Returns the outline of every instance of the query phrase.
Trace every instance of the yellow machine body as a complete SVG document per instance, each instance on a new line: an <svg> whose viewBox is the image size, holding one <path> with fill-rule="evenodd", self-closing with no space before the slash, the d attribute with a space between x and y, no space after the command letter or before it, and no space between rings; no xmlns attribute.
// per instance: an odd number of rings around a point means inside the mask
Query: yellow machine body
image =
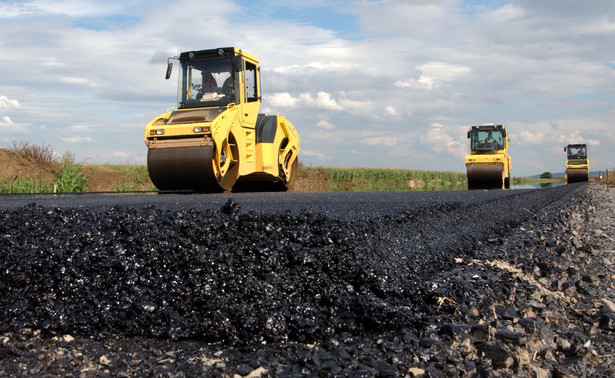
<svg viewBox="0 0 615 378"><path fill-rule="evenodd" d="M148 170L153 183L160 190L185 190L211 192L231 190L289 190L294 186L298 167L299 135L289 120L280 114L268 115L259 113L261 99L260 84L260 70L257 58L234 47L185 52L174 58L180 62L178 92L178 106L155 118L145 127L144 141L148 149ZM172 63L168 64L167 79L171 75Z"/></svg>
<svg viewBox="0 0 615 378"><path fill-rule="evenodd" d="M582 182L589 181L589 163L587 145L585 144L569 144L563 150L567 152L566 169L566 182L569 183Z"/></svg>
<svg viewBox="0 0 615 378"><path fill-rule="evenodd" d="M470 140L470 154L465 156L465 162L467 170L468 189L506 189L510 188L510 178L511 160L508 154L509 143L506 128L502 125L483 125L481 126L472 126L467 135Z"/></svg>

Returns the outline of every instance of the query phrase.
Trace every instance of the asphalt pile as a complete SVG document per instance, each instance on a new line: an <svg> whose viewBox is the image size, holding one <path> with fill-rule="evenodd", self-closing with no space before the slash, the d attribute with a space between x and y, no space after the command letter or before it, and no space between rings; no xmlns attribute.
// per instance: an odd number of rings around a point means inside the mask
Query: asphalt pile
<svg viewBox="0 0 615 378"><path fill-rule="evenodd" d="M0 375L63 375L67 374L257 376L349 375L358 376L609 376L615 369L614 219L615 195L598 186L576 184L544 190L527 191L479 203L436 204L384 216L343 219L309 211L266 213L244 210L231 198L218 211L170 210L150 205L89 208L49 208L34 203L15 210L0 210Z"/></svg>

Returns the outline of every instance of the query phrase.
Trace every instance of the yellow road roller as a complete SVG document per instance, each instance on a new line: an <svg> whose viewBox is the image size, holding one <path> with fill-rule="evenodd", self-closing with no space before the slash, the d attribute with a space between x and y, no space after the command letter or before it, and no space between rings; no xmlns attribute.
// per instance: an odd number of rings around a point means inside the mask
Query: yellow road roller
<svg viewBox="0 0 615 378"><path fill-rule="evenodd" d="M584 182L589 181L589 163L587 149L587 144L568 144L563 150L567 152L566 169L566 183Z"/></svg>
<svg viewBox="0 0 615 378"><path fill-rule="evenodd" d="M193 191L204 192L239 191L283 191L292 189L295 183L298 169L299 135L289 120L280 114L268 115L259 113L261 98L260 70L257 58L234 47L183 52L179 55L168 59L166 78L170 78L174 60L179 61L178 104L152 120L145 128L144 140L148 149L147 160L148 171L153 184L161 191Z"/></svg>
<svg viewBox="0 0 615 378"><path fill-rule="evenodd" d="M465 157L467 172L468 189L506 189L510 188L510 176L511 160L508 151L509 145L507 131L503 125L487 124L478 126L472 126L466 135L470 140L470 154Z"/></svg>

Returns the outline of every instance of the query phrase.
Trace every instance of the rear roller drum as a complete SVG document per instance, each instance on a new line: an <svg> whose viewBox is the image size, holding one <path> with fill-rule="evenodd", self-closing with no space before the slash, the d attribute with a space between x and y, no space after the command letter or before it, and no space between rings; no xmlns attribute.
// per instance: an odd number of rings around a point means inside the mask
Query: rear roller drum
<svg viewBox="0 0 615 378"><path fill-rule="evenodd" d="M588 174L589 173L585 170L567 170L566 172L567 178L567 182L569 183L584 182L589 181Z"/></svg>
<svg viewBox="0 0 615 378"><path fill-rule="evenodd" d="M497 166L468 166L467 171L468 189L502 189L504 184L502 174L502 168Z"/></svg>
<svg viewBox="0 0 615 378"><path fill-rule="evenodd" d="M204 192L218 192L229 190L234 184L238 177L239 167L237 147L231 134L228 139L223 142L219 151L212 146L162 147L149 149L147 158L148 172L153 183L160 191L171 191L182 190Z"/></svg>

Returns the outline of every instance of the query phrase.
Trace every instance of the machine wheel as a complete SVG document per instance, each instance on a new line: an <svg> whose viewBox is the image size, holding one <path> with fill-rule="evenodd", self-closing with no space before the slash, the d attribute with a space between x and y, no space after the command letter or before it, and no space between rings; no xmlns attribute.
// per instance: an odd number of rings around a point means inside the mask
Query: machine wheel
<svg viewBox="0 0 615 378"><path fill-rule="evenodd" d="M280 178L278 190L282 191L293 190L295 185L297 175L298 167L298 158L295 158L291 166L289 166L289 162L292 157L292 154L287 154L283 163L279 165L279 178ZM289 139L285 138L280 145L279 149L280 153L286 147ZM289 172L289 177L286 177L285 171L288 170Z"/></svg>
<svg viewBox="0 0 615 378"><path fill-rule="evenodd" d="M212 161L213 168L217 182L222 190L230 190L237 180L239 172L239 154L237 145L232 134L230 134L222 143L219 149L214 149L214 157Z"/></svg>

